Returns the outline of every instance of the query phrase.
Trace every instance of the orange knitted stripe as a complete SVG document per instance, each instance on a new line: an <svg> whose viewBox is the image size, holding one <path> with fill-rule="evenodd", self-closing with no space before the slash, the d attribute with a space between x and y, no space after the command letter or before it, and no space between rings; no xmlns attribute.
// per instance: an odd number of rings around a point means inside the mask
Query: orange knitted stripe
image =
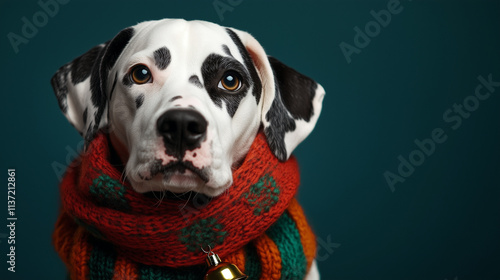
<svg viewBox="0 0 500 280"><path fill-rule="evenodd" d="M295 223L301 238L302 247L304 248L304 253L306 257L307 263L307 269L309 270L311 264L315 257L316 253L316 243L315 236L312 230L307 221L302 208L298 202L295 197L287 209L292 219Z"/></svg>
<svg viewBox="0 0 500 280"><path fill-rule="evenodd" d="M89 275L89 269L88 264L90 257L92 249L91 243L88 239L88 234L83 227L78 227L75 232L73 238L74 244L72 250L69 268L70 270L71 279L87 279Z"/></svg>
<svg viewBox="0 0 500 280"><path fill-rule="evenodd" d="M70 262L70 257L71 251L73 244L73 235L76 230L77 226L71 217L64 212L60 214L55 226L55 230L53 234L53 240L54 246L59 255L65 264L68 266Z"/></svg>
<svg viewBox="0 0 500 280"><path fill-rule="evenodd" d="M234 264L242 271L246 270L245 269L245 263L246 259L245 258L245 252L244 247L222 259L223 262L228 262Z"/></svg>
<svg viewBox="0 0 500 280"><path fill-rule="evenodd" d="M116 260L115 264L113 280L138 280L140 279L138 274L137 267L135 264L131 262L121 254L118 254Z"/></svg>
<svg viewBox="0 0 500 280"><path fill-rule="evenodd" d="M282 262L278 248L274 242L265 233L253 241L258 255L260 260L261 268L261 275L265 275L270 277L267 279L280 279L281 277Z"/></svg>

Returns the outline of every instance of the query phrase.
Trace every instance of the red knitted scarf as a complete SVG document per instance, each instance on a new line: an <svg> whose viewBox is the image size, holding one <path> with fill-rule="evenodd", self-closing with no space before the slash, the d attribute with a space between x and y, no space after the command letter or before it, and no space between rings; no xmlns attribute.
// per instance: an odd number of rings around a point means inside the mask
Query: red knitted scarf
<svg viewBox="0 0 500 280"><path fill-rule="evenodd" d="M90 145L88 150L77 159L78 167L69 167L61 185L63 215L68 215L95 237L113 244L118 254L138 263L149 265L176 267L191 266L204 263L205 256L200 250L200 246L211 246L222 258L243 248L246 244L260 236L280 218L292 201L299 185L299 175L297 163L294 157L285 162L279 162L269 149L264 136L261 132L256 138L242 165L233 174L234 182L227 193L214 198L204 206L196 205L191 202L167 199L159 203L158 198L137 193L131 187L129 183L121 180L122 172L108 161L110 154L107 137L102 134L98 135Z"/></svg>

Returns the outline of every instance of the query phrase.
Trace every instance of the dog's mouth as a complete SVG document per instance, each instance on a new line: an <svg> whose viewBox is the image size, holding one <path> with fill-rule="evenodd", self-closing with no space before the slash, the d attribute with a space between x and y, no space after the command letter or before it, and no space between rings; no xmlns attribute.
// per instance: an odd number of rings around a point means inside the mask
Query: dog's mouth
<svg viewBox="0 0 500 280"><path fill-rule="evenodd" d="M207 173L206 169L200 169L195 167L191 162L187 161L178 161L172 162L166 165L162 165L162 160L156 160L151 169L150 173L150 177L142 179L146 180L150 180L158 175L162 175L164 181L171 181L175 179L180 179L184 178L189 179L198 179L206 183L209 181L209 177Z"/></svg>

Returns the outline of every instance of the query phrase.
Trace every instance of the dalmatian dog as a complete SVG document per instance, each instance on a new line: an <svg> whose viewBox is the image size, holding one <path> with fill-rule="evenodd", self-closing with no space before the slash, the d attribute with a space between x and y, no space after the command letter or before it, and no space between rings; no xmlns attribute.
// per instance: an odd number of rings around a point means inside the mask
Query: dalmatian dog
<svg viewBox="0 0 500 280"><path fill-rule="evenodd" d="M266 54L262 46L249 33L203 21L187 21L180 19L166 19L143 22L123 30L111 40L95 47L59 69L51 81L61 110L69 121L82 135L87 146L100 129L106 129L114 149L125 166L126 177L136 192L169 191L174 193L197 192L211 197L220 195L232 185L232 170L243 160L259 130L263 130L270 148L279 160L287 160L295 148L314 128L320 113L325 92L319 84ZM315 262L306 279L320 279Z"/></svg>

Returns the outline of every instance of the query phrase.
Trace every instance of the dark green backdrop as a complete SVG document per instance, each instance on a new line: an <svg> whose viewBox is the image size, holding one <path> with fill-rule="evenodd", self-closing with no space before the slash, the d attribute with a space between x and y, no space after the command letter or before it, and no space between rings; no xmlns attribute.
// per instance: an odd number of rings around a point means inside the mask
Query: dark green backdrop
<svg viewBox="0 0 500 280"><path fill-rule="evenodd" d="M213 5L229 1L70 1L44 23L39 13L38 31L15 51L8 39L9 32L22 35L23 16L33 23L33 15L42 10L37 1L10 1L0 3L1 87L1 162L2 183L0 189L1 224L7 223L7 168L16 168L17 191L16 196L16 273L7 272L7 227L0 225L0 279L64 279L65 269L51 246L51 235L59 206L57 173L53 168L53 163L66 165L78 148L80 138L59 111L49 80L57 68L93 46L109 39L123 28L144 20L169 17L206 20L248 31L256 37L270 54L321 83L327 92L321 117L313 133L296 151L302 171L302 184L299 197L319 239L318 265L324 279L500 279L500 165L498 161L500 157L500 86L486 99L487 87L480 88L481 100L474 96L479 76L500 82L500 1L416 1L402 0L397 7L393 1L230 1L234 6L220 17ZM425 154L417 151L416 139L427 143L435 129L441 129L447 139ZM389 8L394 12L390 21L378 30L371 12ZM398 177L399 154L406 163L410 155L417 168L400 170L408 177ZM356 27L364 30L367 25L372 36L369 42L357 37L358 49L354 50ZM349 64L339 46L342 42L352 51ZM391 171L394 187L392 191L383 175ZM452 107L465 103L463 117Z"/></svg>

